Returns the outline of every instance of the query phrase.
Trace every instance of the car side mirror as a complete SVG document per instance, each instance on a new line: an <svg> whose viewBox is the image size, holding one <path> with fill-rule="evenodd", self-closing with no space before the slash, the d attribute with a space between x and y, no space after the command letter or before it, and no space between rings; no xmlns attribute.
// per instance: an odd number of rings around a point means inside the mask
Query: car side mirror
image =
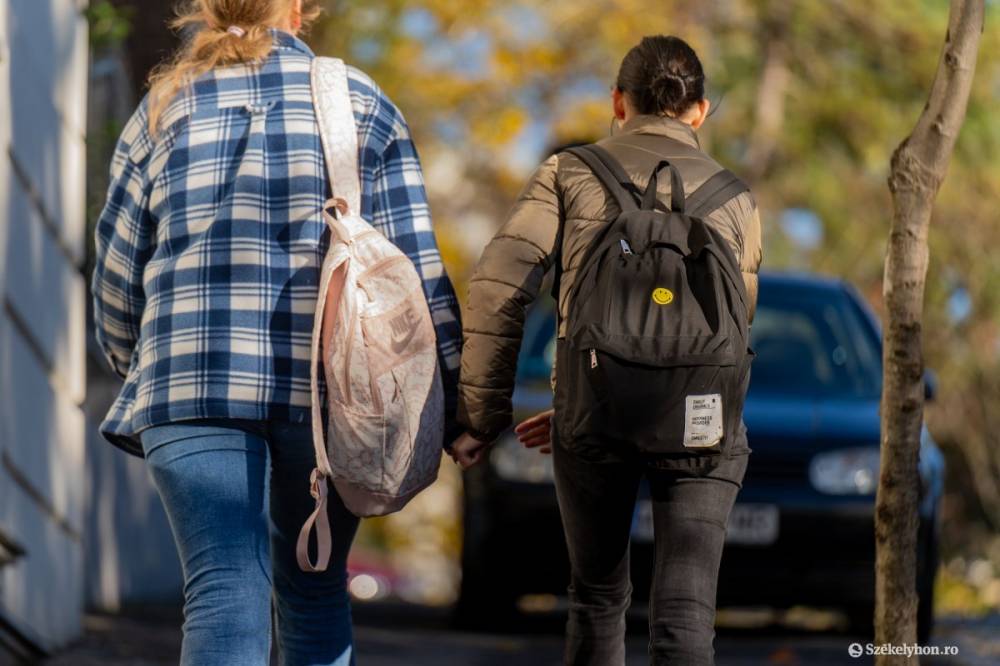
<svg viewBox="0 0 1000 666"><path fill-rule="evenodd" d="M933 402L936 398L938 386L937 385L937 376L932 370L926 369L923 376L924 388L924 397L926 402Z"/></svg>

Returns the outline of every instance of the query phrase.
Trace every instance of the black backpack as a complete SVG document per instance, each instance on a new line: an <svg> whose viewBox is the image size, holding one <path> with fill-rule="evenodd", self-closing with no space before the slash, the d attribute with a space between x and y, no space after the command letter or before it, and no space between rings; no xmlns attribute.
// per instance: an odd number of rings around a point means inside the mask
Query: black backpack
<svg viewBox="0 0 1000 666"><path fill-rule="evenodd" d="M742 417L752 355L748 345L748 300L739 265L727 242L701 218L749 188L726 169L711 177L686 200L679 171L666 160L655 167L645 192L640 192L617 161L602 146L590 145L568 150L591 169L621 208L622 213L596 236L580 266L571 292L565 339L558 342L555 426L560 442L571 450L598 449L621 446L656 459L659 467L693 469L709 466L730 449L733 441L743 436ZM671 176L671 201L669 209L657 200L657 179L665 168ZM560 257L554 291L558 300Z"/></svg>

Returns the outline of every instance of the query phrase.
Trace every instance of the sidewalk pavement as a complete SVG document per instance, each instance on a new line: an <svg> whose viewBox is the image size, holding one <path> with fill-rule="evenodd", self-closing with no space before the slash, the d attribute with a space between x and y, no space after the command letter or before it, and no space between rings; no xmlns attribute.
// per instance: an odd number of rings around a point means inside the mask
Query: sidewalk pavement
<svg viewBox="0 0 1000 666"><path fill-rule="evenodd" d="M372 605L356 605L356 655L361 666L427 666L445 664L496 666L521 663L542 666L561 665L561 617L532 618L520 632L490 634L458 632L449 626L447 609ZM91 614L85 617L86 636L65 652L44 662L44 666L174 666L178 662L181 637L181 618L178 610L147 610L121 615ZM811 631L780 626L721 630L716 641L718 666L830 666L872 663L872 657L852 658L847 655L848 644L867 641L835 631ZM983 619L942 618L933 644L941 646L958 645L959 657L922 657L921 666L997 666L1000 662L1000 613ZM645 634L635 625L628 638L628 665L647 664Z"/></svg>

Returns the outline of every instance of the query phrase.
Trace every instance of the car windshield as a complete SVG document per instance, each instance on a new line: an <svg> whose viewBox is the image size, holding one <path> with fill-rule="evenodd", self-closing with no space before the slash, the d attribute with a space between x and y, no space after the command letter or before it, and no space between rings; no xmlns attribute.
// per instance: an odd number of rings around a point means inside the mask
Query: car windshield
<svg viewBox="0 0 1000 666"><path fill-rule="evenodd" d="M875 333L858 308L846 293L822 289L787 293L780 289L770 291L763 288L751 331L751 345L757 355L752 367L750 393L754 395L776 395L821 398L878 398L880 391L880 356Z"/></svg>
<svg viewBox="0 0 1000 666"><path fill-rule="evenodd" d="M778 286L763 283L751 333L751 345L757 355L752 367L750 395L790 396L812 398L841 398L876 399L880 396L881 364L877 333L847 292L823 288L786 290ZM518 367L518 382L548 382L555 353L555 326L554 307L551 299L543 299L528 311Z"/></svg>

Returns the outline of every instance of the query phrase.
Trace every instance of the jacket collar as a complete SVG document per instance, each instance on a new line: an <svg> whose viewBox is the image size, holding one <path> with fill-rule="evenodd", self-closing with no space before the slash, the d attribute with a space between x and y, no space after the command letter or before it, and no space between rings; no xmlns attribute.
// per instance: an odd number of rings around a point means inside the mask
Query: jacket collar
<svg viewBox="0 0 1000 666"><path fill-rule="evenodd" d="M269 31L273 38L275 48L292 50L300 52L312 57L316 54L301 40L295 36L287 32L273 28L272 27Z"/></svg>
<svg viewBox="0 0 1000 666"><path fill-rule="evenodd" d="M613 135L634 134L656 135L667 137L695 148L700 148L699 140L694 130L690 125L669 117L654 115L636 115L621 127L614 130Z"/></svg>

